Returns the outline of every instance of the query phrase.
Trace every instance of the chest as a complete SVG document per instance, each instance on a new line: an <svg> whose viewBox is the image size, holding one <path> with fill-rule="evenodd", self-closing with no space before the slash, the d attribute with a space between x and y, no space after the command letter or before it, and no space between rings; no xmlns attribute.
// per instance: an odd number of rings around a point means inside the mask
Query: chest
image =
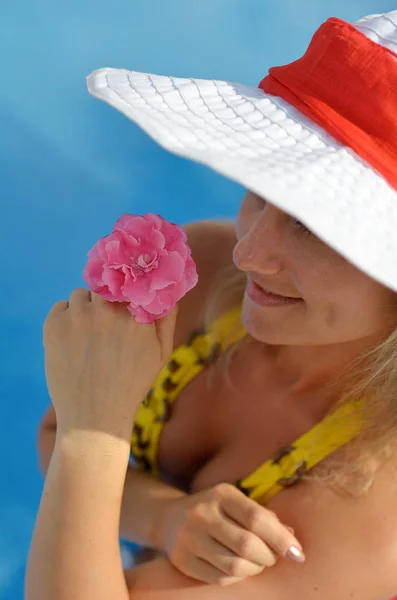
<svg viewBox="0 0 397 600"><path fill-rule="evenodd" d="M161 474L164 479L181 488L196 491L213 486L220 482L234 483L252 473L264 462L273 456L283 447L292 443L313 425L302 407L291 402L291 398L280 390L266 367L252 369L248 358L240 354L230 361L228 372L224 360L205 369L186 386L174 403L171 418L164 427L160 439L158 460Z"/></svg>

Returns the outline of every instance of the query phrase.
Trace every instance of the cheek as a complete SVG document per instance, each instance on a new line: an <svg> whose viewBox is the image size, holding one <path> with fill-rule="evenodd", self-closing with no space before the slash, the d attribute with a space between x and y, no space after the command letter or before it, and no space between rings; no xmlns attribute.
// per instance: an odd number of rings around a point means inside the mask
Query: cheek
<svg viewBox="0 0 397 600"><path fill-rule="evenodd" d="M286 245L286 268L294 284L307 302L318 302L322 301L325 303L331 289L340 287L341 267L339 259L330 255L329 249L317 241L310 239L297 239L296 236L290 239Z"/></svg>
<svg viewBox="0 0 397 600"><path fill-rule="evenodd" d="M379 284L360 274L359 281L357 281L356 289L351 294L350 301L352 320L356 315L371 328L375 331L380 330L384 330L395 327L397 322L397 315L396 300L393 293Z"/></svg>
<svg viewBox="0 0 397 600"><path fill-rule="evenodd" d="M325 265L313 269L306 288L308 304L326 325L328 329L345 335L350 339L371 335L392 325L392 308L390 292L366 276L342 259L337 264L332 261Z"/></svg>

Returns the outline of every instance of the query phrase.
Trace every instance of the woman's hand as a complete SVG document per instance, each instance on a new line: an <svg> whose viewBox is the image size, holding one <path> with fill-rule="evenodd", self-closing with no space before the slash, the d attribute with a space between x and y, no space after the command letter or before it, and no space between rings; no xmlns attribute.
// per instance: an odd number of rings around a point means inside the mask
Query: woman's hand
<svg viewBox="0 0 397 600"><path fill-rule="evenodd" d="M105 301L98 295L85 289L76 289L71 293L69 301L57 302L50 311L44 325L45 367L48 388L56 413L58 431L82 430L99 431L129 440L135 411L161 368L167 360L172 350L176 311L151 324L137 324L124 304Z"/></svg>
<svg viewBox="0 0 397 600"><path fill-rule="evenodd" d="M160 544L174 566L186 575L207 583L215 583L226 585L260 573L267 567L274 565L279 555L304 563L304 554L299 558L297 550L301 551L302 547L294 536L292 529L281 523L275 513L266 509L247 497L232 485L222 483L211 489L172 501L163 515L160 537Z"/></svg>

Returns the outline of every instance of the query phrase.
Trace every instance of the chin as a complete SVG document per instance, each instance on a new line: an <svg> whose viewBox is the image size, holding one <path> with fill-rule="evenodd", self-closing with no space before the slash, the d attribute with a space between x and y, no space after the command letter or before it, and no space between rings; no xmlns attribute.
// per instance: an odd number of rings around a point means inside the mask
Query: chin
<svg viewBox="0 0 397 600"><path fill-rule="evenodd" d="M288 345L296 342L295 336L291 335L291 329L285 321L281 323L276 319L259 308L257 310L253 309L252 304L248 307L248 303L244 302L242 308L242 314L241 316L244 327L251 337L260 342L271 345Z"/></svg>

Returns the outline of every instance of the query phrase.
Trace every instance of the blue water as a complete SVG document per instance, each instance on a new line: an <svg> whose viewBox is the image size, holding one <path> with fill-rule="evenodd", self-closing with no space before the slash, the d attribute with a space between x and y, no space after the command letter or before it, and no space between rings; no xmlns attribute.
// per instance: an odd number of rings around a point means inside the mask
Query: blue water
<svg viewBox="0 0 397 600"><path fill-rule="evenodd" d="M42 323L53 302L67 297L72 289L83 284L81 277L87 251L98 238L108 233L116 218L126 212L157 212L180 224L193 219L234 216L243 190L203 167L167 154L122 116L87 95L84 78L91 70L105 66L124 67L153 73L225 79L257 85L270 66L287 62L302 54L315 28L330 15L352 20L362 15L396 9L395 3L387 0L302 0L146 0L139 2L128 0L72 0L62 3L45 0L26 0L22 3L4 0L0 4L0 53L1 59L0 108L1 295L0 376L0 600L22 600L25 560L43 482L37 468L35 442L38 423L49 402L43 370Z"/></svg>

